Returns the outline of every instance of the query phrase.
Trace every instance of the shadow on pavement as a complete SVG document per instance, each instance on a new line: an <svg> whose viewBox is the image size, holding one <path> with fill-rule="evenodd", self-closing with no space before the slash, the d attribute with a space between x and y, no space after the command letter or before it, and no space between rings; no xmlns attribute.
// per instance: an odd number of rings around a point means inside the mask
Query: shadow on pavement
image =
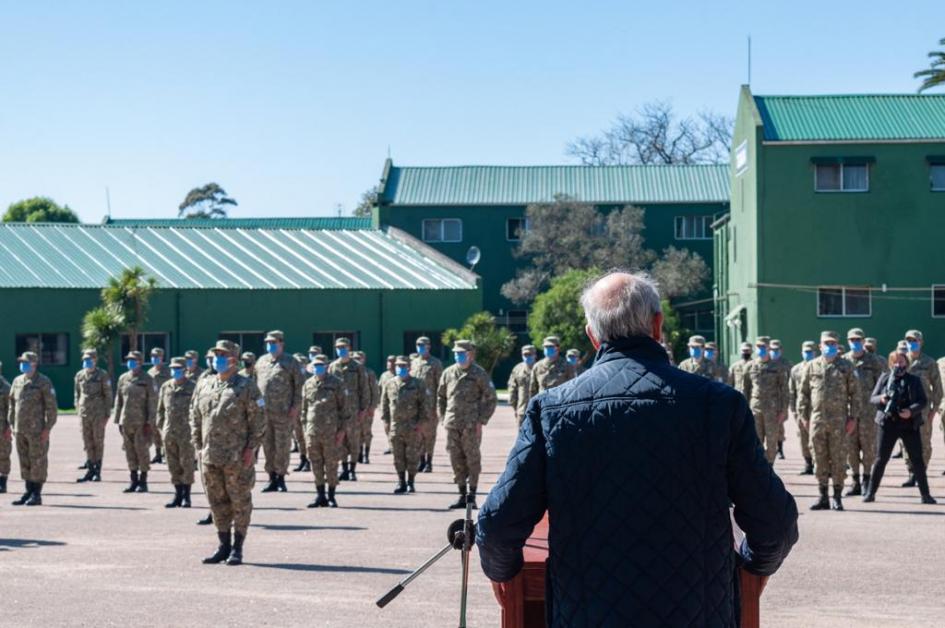
<svg viewBox="0 0 945 628"><path fill-rule="evenodd" d="M320 526L300 525L260 524L251 524L251 527L258 528L270 531L318 531L325 530L348 531L362 531L368 528L357 526Z"/></svg>
<svg viewBox="0 0 945 628"><path fill-rule="evenodd" d="M868 510L854 510L859 514L881 514L904 515L918 515L945 516L945 511L938 509L940 510L878 510L870 509Z"/></svg>
<svg viewBox="0 0 945 628"><path fill-rule="evenodd" d="M340 506L347 510L389 511L410 512L432 512L439 513L448 511L445 507L441 509L433 508L421 508L399 507L367 506Z"/></svg>
<svg viewBox="0 0 945 628"><path fill-rule="evenodd" d="M136 511L150 510L148 508L138 507L110 506L77 505L69 504L53 504L45 506L51 508L83 509L102 510L113 510Z"/></svg>
<svg viewBox="0 0 945 628"><path fill-rule="evenodd" d="M394 575L407 574L412 573L408 570L390 568L368 567L362 567L342 565L327 565L307 564L285 563L265 564L259 563L244 563L245 565L255 567L296 571L319 572L350 573L389 574Z"/></svg>
<svg viewBox="0 0 945 628"><path fill-rule="evenodd" d="M55 546L65 546L64 542L33 539L8 539L0 538L0 552L15 549L40 547Z"/></svg>

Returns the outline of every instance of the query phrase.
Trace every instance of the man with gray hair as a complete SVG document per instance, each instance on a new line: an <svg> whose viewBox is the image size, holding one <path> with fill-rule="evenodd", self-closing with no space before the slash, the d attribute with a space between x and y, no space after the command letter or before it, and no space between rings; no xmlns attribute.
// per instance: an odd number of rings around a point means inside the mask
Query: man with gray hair
<svg viewBox="0 0 945 628"><path fill-rule="evenodd" d="M478 519L477 538L483 570L500 593L523 566L523 545L547 510L549 523L548 626L621 626L651 624L735 626L738 620L734 592L738 565L748 578L763 578L776 572L798 537L796 504L764 457L745 398L727 385L674 368L660 345L663 318L656 286L647 276L613 271L590 285L581 297L587 320L586 332L597 352L594 368L578 378L532 397L504 472L487 498ZM746 534L735 557L729 505L734 504L734 519Z"/></svg>

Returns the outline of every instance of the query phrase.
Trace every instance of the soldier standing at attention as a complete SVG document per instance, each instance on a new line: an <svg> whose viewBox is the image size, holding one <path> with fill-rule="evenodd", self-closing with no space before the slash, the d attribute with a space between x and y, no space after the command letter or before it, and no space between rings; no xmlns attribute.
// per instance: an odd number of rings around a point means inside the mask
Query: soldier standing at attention
<svg viewBox="0 0 945 628"><path fill-rule="evenodd" d="M532 370L529 388L529 392L532 397L543 391L557 386L573 378L572 371L565 361L560 358L560 341L555 335L544 338L543 345L543 350L545 357L538 361Z"/></svg>
<svg viewBox="0 0 945 628"><path fill-rule="evenodd" d="M943 401L943 390L942 381L936 361L922 351L924 340L922 332L917 330L908 330L905 339L908 345L908 353L910 360L907 372L920 378L925 393L928 399L928 403L922 411L922 423L919 429L925 466L928 472L932 451L933 414L941 405ZM906 451L906 461L910 471L909 479L901 486L906 487L916 487L916 482L911 463Z"/></svg>
<svg viewBox="0 0 945 628"><path fill-rule="evenodd" d="M199 375L195 377L189 376L186 366L189 362L189 358L185 357L185 377L190 380L196 383L190 412L192 421L193 413L193 404L199 396L203 386L210 382L215 381L216 372L213 367L214 353L214 347L211 347L207 352L206 364L208 368L199 371ZM213 515L211 510L206 517L197 522L198 525L209 525L213 523ZM200 464L200 459L197 455L198 463L198 467ZM258 448L255 456L258 458Z"/></svg>
<svg viewBox="0 0 945 628"><path fill-rule="evenodd" d="M163 441L167 457L168 470L175 490L175 498L164 506L168 508L180 507L191 508L191 488L194 480L195 452L191 439L189 415L197 382L185 377L185 359L181 357L174 357L170 365L171 378L159 388L156 429L163 432Z"/></svg>
<svg viewBox="0 0 945 628"><path fill-rule="evenodd" d="M257 385L264 400L263 412L265 423L263 446L265 457L265 469L269 476L269 483L261 492L287 491L285 479L289 466L293 423L300 413L302 387L304 383L298 363L284 351L284 335L282 331L274 330L267 334L265 340L267 353L257 360L255 369Z"/></svg>
<svg viewBox="0 0 945 628"><path fill-rule="evenodd" d="M688 349L689 357L681 362L678 367L682 370L708 379L712 379L715 373L714 365L705 356L705 340L703 336L697 335L689 337L688 344Z"/></svg>
<svg viewBox="0 0 945 628"><path fill-rule="evenodd" d="M790 374L793 364L784 356L781 341L777 339L772 339L770 345L770 350L772 359L780 368L784 370L784 375L789 385ZM778 449L777 451L778 459L784 460L783 444L785 440L785 428L786 418L779 423L778 430Z"/></svg>
<svg viewBox="0 0 945 628"><path fill-rule="evenodd" d="M140 351L131 351L125 356L127 371L118 379L113 415L113 420L119 426L130 474L130 485L123 492L127 493L138 492L143 493L148 492L149 451L151 440L151 432L154 425L158 394L158 390L151 377L144 371L142 355Z"/></svg>
<svg viewBox="0 0 945 628"><path fill-rule="evenodd" d="M369 410L372 396L367 375L363 366L351 357L351 341L346 338L338 338L335 343L336 359L329 365L329 372L343 381L347 401L349 405L348 419L345 425L345 437L341 454L342 473L339 479L357 481L356 470L357 459L360 449L361 423Z"/></svg>
<svg viewBox="0 0 945 628"><path fill-rule="evenodd" d="M74 377L74 399L81 426L84 447L86 454L86 474L76 482L100 481L103 456L105 430L113 403L112 386L107 372L96 366L97 352L93 349L86 349L82 355L82 368Z"/></svg>
<svg viewBox="0 0 945 628"><path fill-rule="evenodd" d="M373 437L373 420L375 411L379 404L380 396L377 376L373 370L366 365L366 354L362 351L356 351L353 355L355 360L364 367L368 380L371 395L370 404L364 418L361 422L361 451L358 457L358 463L370 464L369 454Z"/></svg>
<svg viewBox="0 0 945 628"><path fill-rule="evenodd" d="M313 373L304 383L302 395L302 412L308 456L314 476L317 495L316 499L308 504L308 508L325 507L337 507L335 492L338 481L338 469L340 446L345 434L344 427L348 420L349 406L346 399L343 381L328 373L329 359L324 355L318 354L310 363ZM326 497L326 481L328 490Z"/></svg>
<svg viewBox="0 0 945 628"><path fill-rule="evenodd" d="M729 370L729 384L748 398L744 388L744 378L745 372L750 364L752 359L752 345L744 341L740 347L740 360L735 362Z"/></svg>
<svg viewBox="0 0 945 628"><path fill-rule="evenodd" d="M537 350L534 345L526 345L521 348L522 361L513 368L508 383L509 403L513 410L518 424L520 427L530 398L530 383L531 371L536 360Z"/></svg>
<svg viewBox="0 0 945 628"><path fill-rule="evenodd" d="M12 447L11 443L12 437L8 440L5 433L0 433L0 494L7 492L7 485L8 477L11 471L11 459ZM11 386L0 372L0 425L7 420L9 405L9 398ZM2 369L2 362L0 362L0 369Z"/></svg>
<svg viewBox="0 0 945 628"><path fill-rule="evenodd" d="M779 429L780 423L785 420L788 407L788 374L771 357L769 347L770 338L766 336L758 336L755 344L756 356L743 371L742 382L742 389L755 419L756 431L760 441L764 444L766 459L773 465L777 455Z"/></svg>
<svg viewBox="0 0 945 628"><path fill-rule="evenodd" d="M876 354L878 342L876 338L871 337L867 337L864 342L864 347L867 352L872 354Z"/></svg>
<svg viewBox="0 0 945 628"><path fill-rule="evenodd" d="M200 453L204 485L218 534L219 546L216 552L202 561L206 564L216 564L226 561L227 565L242 565L242 550L250 522L253 505L251 490L255 480L254 453L260 443L265 428L262 416L266 404L255 383L237 373L239 349L235 343L225 340L216 342L214 364L217 376L203 384L194 400L191 421L192 443Z"/></svg>
<svg viewBox="0 0 945 628"><path fill-rule="evenodd" d="M857 388L851 363L839 356L839 336L836 332L824 331L821 335L821 355L810 362L803 371L798 402L798 413L810 430L811 444L814 452L815 472L819 485L820 499L811 506L812 510L843 510L842 495L846 472L846 446L848 437L856 429L853 414L856 402ZM828 502L828 484L831 480L833 485L833 498Z"/></svg>
<svg viewBox="0 0 945 628"><path fill-rule="evenodd" d="M721 383L726 383L728 380L728 370L724 363L720 361L717 342L711 341L705 344L705 358L712 364L713 370L713 375L712 379Z"/></svg>
<svg viewBox="0 0 945 628"><path fill-rule="evenodd" d="M382 372L378 380L378 398L380 398L380 394L386 381L395 375L395 362L396 356L392 355L388 355L386 361L386 370ZM384 424L385 435L387 442L387 446L383 453L385 455L391 454L390 442L389 425Z"/></svg>
<svg viewBox="0 0 945 628"><path fill-rule="evenodd" d="M409 359L405 356L398 356L395 361L396 377L388 378L381 393L380 403L382 411L382 420L389 428L394 459L394 465L398 478L398 483L393 492L397 494L411 493L415 492L414 481L419 462L420 428L422 422L428 418L433 401L431 393L424 380L410 376L411 367Z"/></svg>
<svg viewBox="0 0 945 628"><path fill-rule="evenodd" d="M810 437L808 428L800 419L797 409L798 396L803 370L816 356L816 344L812 341L803 341L802 346L802 361L795 365L791 369L789 383L789 411L798 426L798 433L803 457L805 461L805 467L798 475L814 475L813 459L810 449Z"/></svg>
<svg viewBox="0 0 945 628"><path fill-rule="evenodd" d="M241 365L242 367L239 372L240 375L255 380L255 369L256 355L252 352L247 351L242 354L241 359Z"/></svg>
<svg viewBox="0 0 945 628"><path fill-rule="evenodd" d="M165 356L163 348L156 347L151 349L150 356L151 367L148 371L148 375L152 378L159 391L163 384L171 378L170 370L166 364L164 358ZM153 464L164 463L162 436L160 429L154 429L152 432L152 438L155 449L155 456L149 461Z"/></svg>
<svg viewBox="0 0 945 628"><path fill-rule="evenodd" d="M876 457L877 445L875 416L877 408L869 402L877 381L887 370L887 364L882 358L865 350L865 335L862 329L852 328L847 334L850 351L843 356L853 367L853 375L857 385L852 415L855 422L855 428L847 443L847 463L852 474L853 485L844 496L857 496L868 492L871 470ZM862 485L860 481L860 466L863 470Z"/></svg>
<svg viewBox="0 0 945 628"><path fill-rule="evenodd" d="M185 352L185 376L189 379L196 381L200 378L202 371L199 364L199 354L194 350L189 350Z"/></svg>
<svg viewBox="0 0 945 628"><path fill-rule="evenodd" d="M439 384L444 368L441 360L431 355L431 341L429 337L423 336L416 339L416 357L410 357L411 363L411 376L424 382L435 400L436 398ZM420 431L419 470L427 473L432 472L432 459L434 452L439 422L434 402L429 407L429 416L424 418L421 422Z"/></svg>
<svg viewBox="0 0 945 628"><path fill-rule="evenodd" d="M12 505L42 506L42 488L47 478L49 440L50 432L57 420L57 402L55 390L49 378L37 371L39 357L33 352L24 352L18 359L21 374L14 379L9 395L7 415L0 417L0 432L8 443L15 437L16 448L22 477L26 485L26 492Z"/></svg>
<svg viewBox="0 0 945 628"><path fill-rule="evenodd" d="M303 424L303 418L300 412L293 422L293 444L290 453L299 453L300 457L300 461L297 467L292 470L295 472L302 472L312 470L306 452L306 448ZM300 373L303 384L311 375L310 358L301 353L294 353L293 357L299 365Z"/></svg>
<svg viewBox="0 0 945 628"><path fill-rule="evenodd" d="M569 349L566 354L566 361L572 372L572 378L576 377L583 373L585 370L581 363L581 352L577 349Z"/></svg>
<svg viewBox="0 0 945 628"><path fill-rule="evenodd" d="M487 424L495 410L497 401L496 390L487 372L475 363L475 344L468 340L456 340L453 349L455 363L444 370L438 389L438 407L447 433L447 448L459 493L458 501L450 505L451 509L465 508L467 501L476 509L476 495L481 465L480 451L482 427Z"/></svg>

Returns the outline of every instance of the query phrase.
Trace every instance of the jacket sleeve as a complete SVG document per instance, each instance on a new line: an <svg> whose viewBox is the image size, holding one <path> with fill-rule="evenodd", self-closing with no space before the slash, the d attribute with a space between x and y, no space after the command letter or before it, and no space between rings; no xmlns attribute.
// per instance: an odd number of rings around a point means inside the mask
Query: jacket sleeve
<svg viewBox="0 0 945 628"><path fill-rule="evenodd" d="M810 373L811 369L810 364L802 370L797 403L797 413L799 417L806 421L810 421L811 408Z"/></svg>
<svg viewBox="0 0 945 628"><path fill-rule="evenodd" d="M202 414L199 402L199 386L197 386L192 399L190 409L190 413L191 441L199 457L202 447Z"/></svg>
<svg viewBox="0 0 945 628"><path fill-rule="evenodd" d="M155 426L159 430L163 430L165 419L165 411L166 411L163 392L163 385L158 394L158 398L156 410Z"/></svg>
<svg viewBox="0 0 945 628"><path fill-rule="evenodd" d="M738 552L744 561L743 567L751 573L762 576L768 576L776 572L798 539L798 513L795 501L767 461L755 431L753 416L743 398L736 398L731 421L731 438L728 455L727 478L730 498L734 505L734 519L745 535Z"/></svg>
<svg viewBox="0 0 945 628"><path fill-rule="evenodd" d="M292 394L289 407L290 411L296 410L300 410L302 395L302 390L305 382L305 378L300 369L290 369L292 384Z"/></svg>
<svg viewBox="0 0 945 628"><path fill-rule="evenodd" d="M381 407L381 418L382 422L389 424L391 420L387 390L388 386L384 385L381 390L380 399L379 403Z"/></svg>
<svg viewBox="0 0 945 628"><path fill-rule="evenodd" d="M146 406L147 414L145 421L153 426L156 420L156 413L158 393L158 385L152 380L151 386L149 387Z"/></svg>
<svg viewBox="0 0 945 628"><path fill-rule="evenodd" d="M249 379L248 390L245 394L247 398L247 441L245 445L245 449L255 450L261 445L265 429L265 421L262 409L264 406L261 393L253 381ZM304 448L304 443L299 443L300 448Z"/></svg>
<svg viewBox="0 0 945 628"><path fill-rule="evenodd" d="M76 373L74 377L74 404L77 410L80 403L81 391L79 384L79 376L81 371Z"/></svg>
<svg viewBox="0 0 945 628"><path fill-rule="evenodd" d="M540 521L547 508L545 477L546 458L545 441L540 422L540 408L538 400L532 400L514 445L509 455L506 467L488 496L479 513L476 539L483 571L491 581L506 582L512 579L522 568L524 560L522 550L536 523Z"/></svg>
<svg viewBox="0 0 945 628"><path fill-rule="evenodd" d="M58 403L55 389L49 380L43 388L43 396L45 417L44 429L51 430L57 421L58 413Z"/></svg>
<svg viewBox="0 0 945 628"><path fill-rule="evenodd" d="M481 396L479 406L479 422L483 425L487 424L493 415L497 405L497 393L494 385L489 375L483 371L482 378L480 382L481 390Z"/></svg>
<svg viewBox="0 0 945 628"><path fill-rule="evenodd" d="M889 373L884 373L879 378L871 394L870 403L879 409L883 409L884 405L882 398L889 377Z"/></svg>
<svg viewBox="0 0 945 628"><path fill-rule="evenodd" d="M929 375L931 387L927 397L928 407L933 411L938 410L943 401L943 385L941 375L937 363L933 368L929 369Z"/></svg>
<svg viewBox="0 0 945 628"><path fill-rule="evenodd" d="M913 401L909 408L913 415L917 414L923 411L928 404L928 399L921 381L918 377L912 376L913 378L910 382L910 387L913 393L911 396Z"/></svg>
<svg viewBox="0 0 945 628"><path fill-rule="evenodd" d="M105 407L108 408L112 407L114 401L112 384L108 375L104 373L101 378L102 384L102 396L105 401Z"/></svg>
<svg viewBox="0 0 945 628"><path fill-rule="evenodd" d="M437 390L437 402L440 421L441 421L445 418L447 407L447 388L445 374L446 376L446 370L441 376Z"/></svg>
<svg viewBox="0 0 945 628"><path fill-rule="evenodd" d="M15 403L12 396L13 388L12 387L4 393L7 402L6 409L3 417L0 417L0 427L4 433L9 429L12 429L15 424Z"/></svg>
<svg viewBox="0 0 945 628"><path fill-rule="evenodd" d="M509 378L507 386L509 397L509 404L513 411L513 412L517 410L518 394L518 378L517 376L514 368Z"/></svg>

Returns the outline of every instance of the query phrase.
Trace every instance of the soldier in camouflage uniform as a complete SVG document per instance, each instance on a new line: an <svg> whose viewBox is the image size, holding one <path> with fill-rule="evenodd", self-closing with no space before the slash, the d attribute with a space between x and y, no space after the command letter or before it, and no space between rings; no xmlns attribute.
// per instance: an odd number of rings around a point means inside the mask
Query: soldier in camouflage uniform
<svg viewBox="0 0 945 628"><path fill-rule="evenodd" d="M864 342L864 347L867 352L872 354L876 354L878 342L876 338L871 337L867 337Z"/></svg>
<svg viewBox="0 0 945 628"><path fill-rule="evenodd" d="M756 339L755 348L756 356L742 372L742 381L741 388L749 402L749 406L754 416L756 431L760 441L764 444L766 459L773 465L777 455L780 424L786 419L788 407L788 374L777 362L771 359L769 347L770 337L760 336Z"/></svg>
<svg viewBox="0 0 945 628"><path fill-rule="evenodd" d="M573 372L565 360L560 358L560 341L555 335L544 338L543 345L543 350L545 357L538 361L532 370L529 388L530 396L535 396L540 392L557 386L573 378Z"/></svg>
<svg viewBox="0 0 945 628"><path fill-rule="evenodd" d="M369 386L369 379L363 366L351 357L351 341L346 338L338 338L335 343L336 359L329 365L329 372L343 381L347 401L349 405L348 418L345 424L345 435L341 455L342 474L339 479L357 481L356 468L360 445L361 423L369 410L373 394Z"/></svg>
<svg viewBox="0 0 945 628"><path fill-rule="evenodd" d="M209 383L215 382L217 374L213 367L213 362L215 358L214 346L207 350L205 358L206 362L206 369L201 369L196 377L192 376L186 367L191 361L185 354L185 376L188 380L195 381L195 387L191 409L191 418L193 415L193 404L200 395L202 387ZM213 515L211 510L204 519L197 521L197 525L209 525L213 523ZM258 447L255 455L258 460ZM200 464L200 459L198 454L198 467Z"/></svg>
<svg viewBox="0 0 945 628"><path fill-rule="evenodd" d="M380 397L380 393L387 380L395 376L395 362L396 356L392 355L388 355L386 361L386 370L382 372L378 380L378 400ZM384 455L388 455L392 453L390 446L390 442L389 425L384 424L385 436L387 440L387 446L383 453Z"/></svg>
<svg viewBox="0 0 945 628"><path fill-rule="evenodd" d="M378 378L374 371L366 365L366 354L362 351L357 351L353 353L354 359L358 361L365 369L371 394L370 406L364 418L361 422L361 452L358 457L358 463L370 464L369 454L373 437L373 420L376 408L378 407L380 399L380 391L378 387Z"/></svg>
<svg viewBox="0 0 945 628"><path fill-rule="evenodd" d="M423 381L435 400L439 384L444 368L441 360L431 355L431 341L429 337L422 336L417 338L416 345L417 350L416 357L411 357L411 376ZM419 470L427 473L432 472L432 459L434 452L439 422L437 416L435 404L429 404L429 416L421 421L420 432L420 457Z"/></svg>
<svg viewBox="0 0 945 628"><path fill-rule="evenodd" d="M381 393L380 402L382 413L382 421L389 426L395 468L398 478L398 486L392 491L396 494L415 493L414 482L419 460L420 444L420 425L430 416L430 407L434 405L432 395L424 380L410 376L411 364L407 356L398 356L395 361L396 376L387 380Z"/></svg>
<svg viewBox="0 0 945 628"><path fill-rule="evenodd" d="M14 379L9 395L7 414L0 419L0 432L6 441L15 440L22 478L26 485L26 492L13 505L37 506L42 504L42 488L47 479L49 440L50 432L57 420L57 402L56 393L49 378L38 372L38 355L33 352L25 352L18 358L21 374Z"/></svg>
<svg viewBox="0 0 945 628"><path fill-rule="evenodd" d="M747 397L746 391L744 390L745 372L751 363L753 350L751 343L743 342L740 347L740 360L737 361L730 367L728 376L729 378L728 383L737 390Z"/></svg>
<svg viewBox="0 0 945 628"><path fill-rule="evenodd" d="M317 494L316 499L307 506L311 508L320 507L337 507L335 493L338 480L338 468L340 453L340 446L345 434L344 427L350 419L348 414L350 407L347 402L343 382L338 378L328 373L329 358L320 354L313 357L310 365L314 374L304 383L302 395L302 412L308 456L314 476ZM326 497L326 482L328 490Z"/></svg>
<svg viewBox="0 0 945 628"><path fill-rule="evenodd" d="M93 349L86 349L82 355L83 368L74 376L74 400L81 427L86 459L86 474L76 482L100 481L103 455L105 430L113 403L112 386L107 372L96 366L97 352Z"/></svg>
<svg viewBox="0 0 945 628"><path fill-rule="evenodd" d="M203 372L199 361L200 357L198 352L194 350L189 350L185 352L185 376L189 379L196 381L198 381Z"/></svg>
<svg viewBox="0 0 945 628"><path fill-rule="evenodd" d="M300 459L298 466L292 470L298 472L311 471L311 466L307 454L303 424L303 418L300 412L293 422L293 446L289 453L299 453ZM311 375L311 367L310 362L311 358L301 353L294 353L293 357L299 365L303 384Z"/></svg>
<svg viewBox="0 0 945 628"><path fill-rule="evenodd" d="M530 398L530 384L531 372L537 358L537 348L533 345L524 345L521 350L522 360L512 370L508 382L509 403L514 412L517 423L520 427Z"/></svg>
<svg viewBox="0 0 945 628"><path fill-rule="evenodd" d="M862 329L854 328L849 330L847 336L850 349L843 357L852 364L854 376L857 386L855 402L853 408L853 416L856 424L854 432L850 435L847 445L847 462L852 474L853 485L844 496L857 496L868 492L871 470L875 460L877 443L875 418L876 408L870 401L873 389L882 374L888 370L887 363L880 357L865 350L865 335ZM863 469L862 486L860 482L860 465Z"/></svg>
<svg viewBox="0 0 945 628"><path fill-rule="evenodd" d="M214 363L217 376L201 385L192 405L190 424L193 445L199 452L202 465L203 482L218 534L220 544L216 552L202 561L206 564L215 564L225 561L229 565L241 565L243 545L250 523L253 505L251 490L255 481L254 454L260 444L265 426L262 413L266 404L254 381L238 374L239 347L231 341L221 340L216 343Z"/></svg>
<svg viewBox="0 0 945 628"><path fill-rule="evenodd" d="M586 370L583 366L581 360L581 352L577 349L569 349L566 354L566 361L572 372L572 378L576 377L583 373Z"/></svg>
<svg viewBox="0 0 945 628"><path fill-rule="evenodd" d="M720 360L717 342L711 341L705 343L705 358L712 364L713 374L712 379L721 383L728 383L728 370L724 363Z"/></svg>
<svg viewBox="0 0 945 628"><path fill-rule="evenodd" d="M907 372L919 377L922 382L923 390L927 395L928 403L923 411L923 422L920 427L920 434L925 465L927 472L932 453L933 414L939 409L943 401L943 388L941 376L936 361L922 351L924 340L922 332L917 330L908 330L905 339L908 345L910 364ZM907 452L906 461L910 471L909 479L901 486L906 487L916 487L916 481Z"/></svg>
<svg viewBox="0 0 945 628"><path fill-rule="evenodd" d="M842 495L846 472L846 444L855 427L853 415L856 403L857 389L853 365L839 355L839 336L836 332L824 331L821 335L821 355L807 364L802 373L798 403L798 414L808 427L814 453L815 471L819 486L820 499L812 505L811 510L843 510ZM828 501L828 484L831 480L833 485L833 499Z"/></svg>
<svg viewBox="0 0 945 628"><path fill-rule="evenodd" d="M784 356L781 341L777 339L772 339L770 345L771 358L781 369L785 371L785 375L789 384L790 374L793 364ZM785 440L785 426L786 420L782 420L778 426L778 446L777 453L778 459L785 459L783 448L783 444Z"/></svg>
<svg viewBox="0 0 945 628"><path fill-rule="evenodd" d="M700 335L694 335L689 338L688 343L688 349L689 357L681 362L678 366L683 371L697 375L711 380L715 374L714 364L705 358L705 338Z"/></svg>
<svg viewBox="0 0 945 628"><path fill-rule="evenodd" d="M274 330L267 334L265 340L267 353L258 359L255 366L256 382L264 400L265 433L262 444L266 460L265 469L269 475L269 483L261 492L288 491L284 481L289 468L293 424L301 410L301 393L304 382L298 363L284 351L284 335L282 331Z"/></svg>
<svg viewBox="0 0 945 628"><path fill-rule="evenodd" d="M152 431L154 427L158 393L158 389L153 380L143 368L143 359L140 351L130 351L125 357L128 370L120 376L117 384L113 414L113 421L119 426L131 479L130 485L123 492L148 492L149 452Z"/></svg>
<svg viewBox="0 0 945 628"><path fill-rule="evenodd" d="M155 384L159 390L165 382L171 379L170 369L165 362L165 357L164 350L158 347L151 348L150 357L151 367L148 371L148 375L153 379ZM152 432L152 438L155 449L155 456L150 460L151 464L164 463L162 435L160 429L154 429Z"/></svg>
<svg viewBox="0 0 945 628"><path fill-rule="evenodd" d="M162 385L159 390L156 414L156 430L163 432L163 441L167 457L168 470L175 490L175 498L164 506L168 508L180 507L191 508L191 488L194 481L195 453L191 438L189 411L193 403L196 381L185 378L185 358L176 356L171 362L170 368L171 378Z"/></svg>
<svg viewBox="0 0 945 628"><path fill-rule="evenodd" d="M497 401L496 390L487 372L475 363L475 344L468 340L456 340L453 349L455 363L443 371L437 393L438 409L447 433L447 447L460 499L450 505L451 509L465 508L467 503L476 508L476 495L481 465L481 455L480 448L482 427L487 424L495 410Z"/></svg>
<svg viewBox="0 0 945 628"><path fill-rule="evenodd" d="M816 344L812 341L803 341L802 346L802 361L791 368L789 382L789 413L798 425L798 433L803 457L805 461L805 467L798 475L814 475L813 457L810 448L810 437L808 427L800 420L797 410L797 403L800 384L804 367L816 357Z"/></svg>
<svg viewBox="0 0 945 628"><path fill-rule="evenodd" d="M241 356L241 368L239 372L240 375L255 380L255 369L256 355L252 352L246 351Z"/></svg>
<svg viewBox="0 0 945 628"><path fill-rule="evenodd" d="M4 434L0 434L0 494L7 492L7 485L8 477L11 471L12 436L9 440ZM11 389L9 382L0 373L0 425L5 421L8 414L9 402L9 396ZM0 362L0 369L2 369L2 362Z"/></svg>

